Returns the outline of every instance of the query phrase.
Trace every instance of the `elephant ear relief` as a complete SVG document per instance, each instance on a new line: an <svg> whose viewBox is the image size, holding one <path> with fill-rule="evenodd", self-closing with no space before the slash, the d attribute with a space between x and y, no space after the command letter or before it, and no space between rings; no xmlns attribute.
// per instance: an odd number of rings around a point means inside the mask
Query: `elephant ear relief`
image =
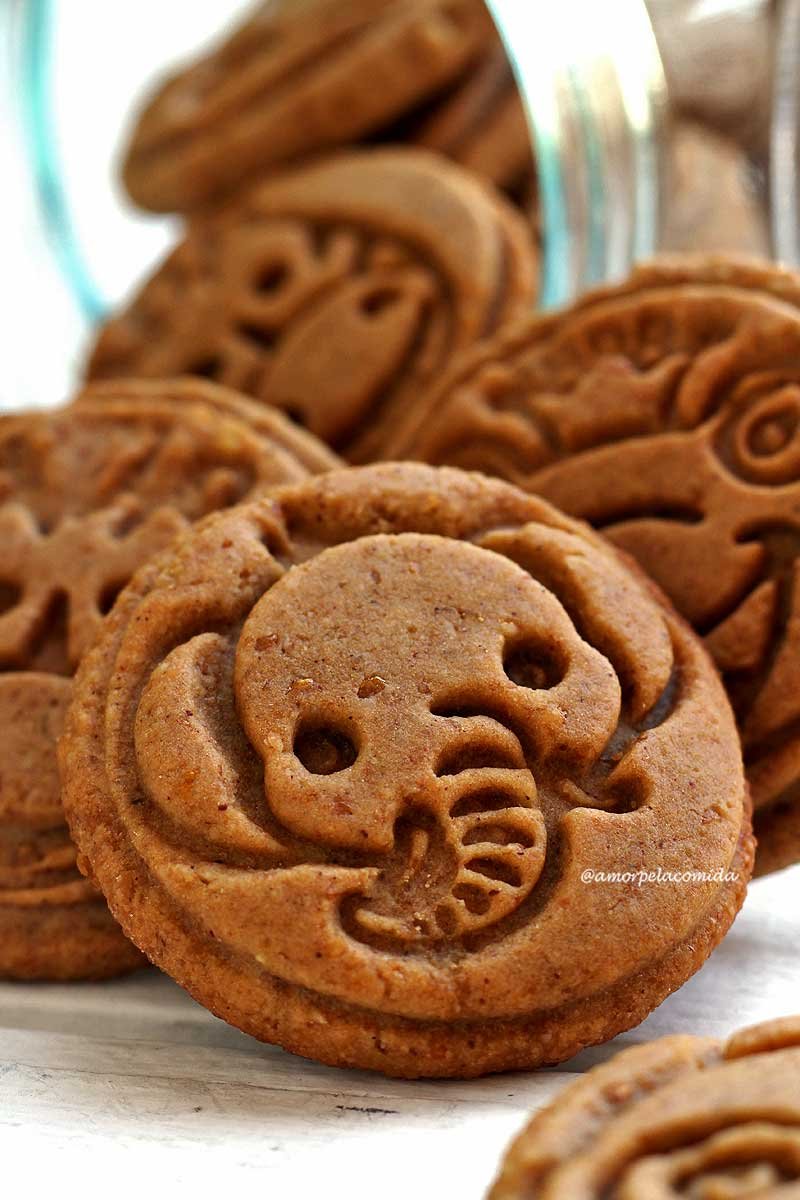
<svg viewBox="0 0 800 1200"><path fill-rule="evenodd" d="M288 487L205 521L142 571L120 599L80 674L61 753L71 826L86 861L128 934L203 1004L254 1035L319 1060L409 1076L463 1076L559 1061L638 1022L697 968L726 931L742 900L753 854L736 728L723 690L699 641L649 585L589 530L505 483L412 464L342 470Z"/></svg>

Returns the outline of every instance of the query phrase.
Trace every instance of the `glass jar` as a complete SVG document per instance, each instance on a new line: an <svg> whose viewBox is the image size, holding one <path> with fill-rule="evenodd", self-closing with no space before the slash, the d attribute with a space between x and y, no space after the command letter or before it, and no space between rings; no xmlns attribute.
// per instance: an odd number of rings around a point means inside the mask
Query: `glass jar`
<svg viewBox="0 0 800 1200"><path fill-rule="evenodd" d="M623 276L634 261L662 250L725 249L775 255L799 266L800 0L556 0L486 0L503 36L527 107L537 167L543 307L563 304L594 283ZM242 0L194 0L191 6L154 0L81 0L19 0L0 6L0 175L6 183L0 249L6 270L0 290L7 328L20 331L5 347L0 407L54 402L70 391L90 328L144 278L178 233L177 221L136 212L118 185L117 157L133 108L159 75L214 40L252 6Z"/></svg>
<svg viewBox="0 0 800 1200"><path fill-rule="evenodd" d="M785 145L798 126L799 0L788 0L776 10L772 0L616 0L611 5L584 0L558 0L542 21L534 6L511 0L488 0L512 61L529 117L536 153L541 208L543 268L542 305L564 304L589 285L624 275L634 261L661 251L728 250L779 257L798 264L796 205L787 203L788 183L796 190L798 147ZM770 169L780 169L780 183L774 187ZM782 198L772 214L769 194ZM782 70L773 71L773 56L781 58Z"/></svg>

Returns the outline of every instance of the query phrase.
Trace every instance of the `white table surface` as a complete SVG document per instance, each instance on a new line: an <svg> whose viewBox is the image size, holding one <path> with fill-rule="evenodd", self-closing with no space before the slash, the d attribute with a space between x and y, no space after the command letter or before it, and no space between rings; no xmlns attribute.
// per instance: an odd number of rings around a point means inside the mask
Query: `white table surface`
<svg viewBox="0 0 800 1200"><path fill-rule="evenodd" d="M476 1200L484 1194L505 1144L527 1118L579 1071L628 1044L680 1031L724 1036L739 1026L800 1010L800 867L754 884L745 907L728 938L699 973L638 1028L606 1046L590 1050L558 1070L498 1076L472 1082L400 1082L365 1073L331 1070L260 1044L213 1018L166 978L151 970L105 985L0 985L0 1180L25 1182L16 1195L37 1198L57 1186L58 1196L125 1197L153 1187L156 1195L217 1196L225 1186L233 1197L324 1198L328 1200L424 1200L449 1196Z"/></svg>

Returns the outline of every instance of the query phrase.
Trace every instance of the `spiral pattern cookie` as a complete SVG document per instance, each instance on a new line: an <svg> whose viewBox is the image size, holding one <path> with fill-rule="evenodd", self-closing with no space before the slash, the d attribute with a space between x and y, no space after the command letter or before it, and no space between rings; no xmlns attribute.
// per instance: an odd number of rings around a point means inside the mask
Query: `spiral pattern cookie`
<svg viewBox="0 0 800 1200"><path fill-rule="evenodd" d="M798 1195L800 1183L800 1018L783 1018L737 1033L725 1045L702 1037L674 1036L626 1050L574 1083L534 1119L510 1147L488 1200L697 1200L778 1200Z"/></svg>
<svg viewBox="0 0 800 1200"><path fill-rule="evenodd" d="M197 518L271 486L301 480L309 473L290 448L321 466L335 463L325 449L281 419L213 385L177 381L160 385L128 383L90 388L68 409L0 418L0 726L3 730L3 760L0 775L0 976L23 978L105 977L141 964L141 956L123 936L95 889L80 876L61 805L55 749L72 691L71 677L117 595L138 567Z"/></svg>
<svg viewBox="0 0 800 1200"><path fill-rule="evenodd" d="M157 211L189 211L241 188L246 181L289 162L356 142L414 110L457 80L480 58L484 44L497 35L483 0L296 0L263 5L215 51L168 79L146 105L137 122L127 153L123 174L130 195L140 206Z"/></svg>
<svg viewBox="0 0 800 1200"><path fill-rule="evenodd" d="M800 280L780 269L722 260L676 261L640 268L625 285L591 294L562 315L537 320L496 340L410 416L408 429L386 449L387 455L484 469L539 493L569 513L587 519L641 563L706 640L726 682L738 718L755 805L761 873L800 860L800 506Z"/></svg>
<svg viewBox="0 0 800 1200"><path fill-rule="evenodd" d="M588 529L500 481L407 463L332 472L208 520L138 574L119 601L81 669L61 748L68 819L84 860L129 936L208 1008L255 1036L329 1063L365 1067L401 1076L461 1076L557 1061L638 1022L696 969L725 933L743 897L753 855L736 728L722 688L702 645L647 582ZM699 874L657 886L590 885L586 871L623 872L657 866Z"/></svg>
<svg viewBox="0 0 800 1200"><path fill-rule="evenodd" d="M283 410L351 460L370 459L423 390L444 370L454 355L534 303L535 269L531 238L520 215L462 170L421 151L387 150L340 157L267 182L225 212L196 221L185 240L145 286L130 307L101 331L89 367L89 377L152 376L187 373L210 377Z"/></svg>

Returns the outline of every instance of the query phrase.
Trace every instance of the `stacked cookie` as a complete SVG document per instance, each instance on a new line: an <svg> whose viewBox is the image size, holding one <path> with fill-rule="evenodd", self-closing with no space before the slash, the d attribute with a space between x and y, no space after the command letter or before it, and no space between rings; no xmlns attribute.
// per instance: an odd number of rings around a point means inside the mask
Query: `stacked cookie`
<svg viewBox="0 0 800 1200"><path fill-rule="evenodd" d="M3 671L0 694L13 740L12 768L0 777L0 972L27 977L109 975L149 957L216 1014L258 1037L323 1061L404 1076L465 1076L561 1061L636 1024L698 968L731 927L754 867L749 782L756 801L762 871L798 858L795 599L800 284L776 269L715 262L656 266L556 317L532 317L538 256L525 219L491 181L521 195L530 166L516 95L484 6L476 0L306 0L265 6L219 50L168 82L143 113L127 155L126 183L140 203L187 213L186 233L162 267L99 333L86 370L93 383L67 410L0 423ZM352 149L366 139L417 144Z"/></svg>
<svg viewBox="0 0 800 1200"><path fill-rule="evenodd" d="M335 456L276 414L205 382L132 383L87 389L71 407L50 413L25 414L0 418L0 596L0 706L5 744L0 784L0 974L17 978L100 978L139 966L145 961L112 921L102 897L81 875L63 817L55 749L72 693L74 671L115 600L139 566L168 545L192 520L272 486L295 481L336 464Z"/></svg>

